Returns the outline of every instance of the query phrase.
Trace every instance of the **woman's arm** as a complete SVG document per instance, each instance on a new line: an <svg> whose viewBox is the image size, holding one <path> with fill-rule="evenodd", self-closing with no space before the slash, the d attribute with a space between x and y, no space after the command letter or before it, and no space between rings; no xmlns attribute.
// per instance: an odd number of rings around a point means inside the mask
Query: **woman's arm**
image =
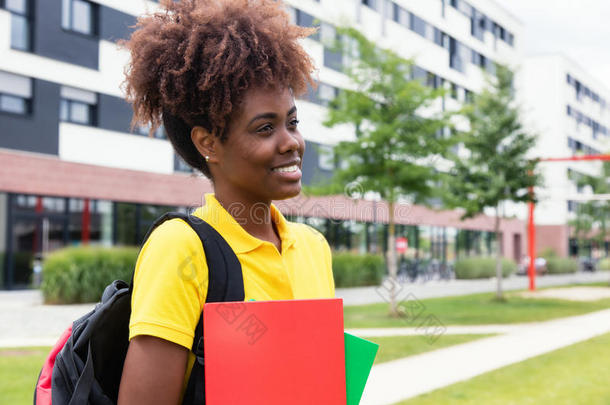
<svg viewBox="0 0 610 405"><path fill-rule="evenodd" d="M151 405L178 405L185 376L189 351L184 347L166 340L150 336L142 335L133 338L130 342L123 370L119 392L118 405L144 404Z"/></svg>

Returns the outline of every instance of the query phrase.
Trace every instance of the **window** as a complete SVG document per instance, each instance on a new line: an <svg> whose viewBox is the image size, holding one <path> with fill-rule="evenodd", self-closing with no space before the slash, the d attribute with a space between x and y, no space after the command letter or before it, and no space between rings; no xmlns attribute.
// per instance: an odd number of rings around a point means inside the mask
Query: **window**
<svg viewBox="0 0 610 405"><path fill-rule="evenodd" d="M395 2L393 5L393 12L392 19L399 24L405 26L405 27L409 27L410 21L410 13L406 10L397 4Z"/></svg>
<svg viewBox="0 0 610 405"><path fill-rule="evenodd" d="M166 131L165 130L163 126L160 126L153 132L152 137L158 139L167 139ZM139 135L148 136L150 135L150 125L140 125L135 129L135 133Z"/></svg>
<svg viewBox="0 0 610 405"><path fill-rule="evenodd" d="M318 165L320 169L325 170L331 171L335 169L335 160L334 151L331 146L319 144L317 145L319 154L318 157Z"/></svg>
<svg viewBox="0 0 610 405"><path fill-rule="evenodd" d="M336 30L333 26L329 24L323 23L320 30L321 34L321 39L324 45L324 58L323 62L324 66L338 71L342 71L343 67L343 55L341 51L334 49L335 41L339 40Z"/></svg>
<svg viewBox="0 0 610 405"><path fill-rule="evenodd" d="M28 0L5 0L5 8L11 12L11 48L19 50L27 51L31 50L31 24L29 20L29 13L30 9Z"/></svg>
<svg viewBox="0 0 610 405"><path fill-rule="evenodd" d="M338 94L338 89L333 86L324 83L320 83L317 90L317 97L321 105L328 105L330 101L332 101Z"/></svg>
<svg viewBox="0 0 610 405"><path fill-rule="evenodd" d="M318 27L321 25L318 23L316 23L316 19L311 15L301 10L297 9L295 11L295 17L296 25L307 27ZM315 40L319 40L319 31L315 33L308 37Z"/></svg>
<svg viewBox="0 0 610 405"><path fill-rule="evenodd" d="M458 87L455 83L451 83L450 97L457 100L458 98Z"/></svg>
<svg viewBox="0 0 610 405"><path fill-rule="evenodd" d="M82 0L62 0L62 28L72 31L88 35L95 35L97 32L97 7L95 4Z"/></svg>
<svg viewBox="0 0 610 405"><path fill-rule="evenodd" d="M484 41L484 33L486 25L486 17L482 14L476 10L474 10L471 19L471 35L480 40L480 41Z"/></svg>
<svg viewBox="0 0 610 405"><path fill-rule="evenodd" d="M5 72L0 71L0 112L22 115L28 115L31 111L32 85L31 79Z"/></svg>
<svg viewBox="0 0 610 405"><path fill-rule="evenodd" d="M434 42L438 45L444 48L448 49L449 47L449 38L447 34L436 28L434 28Z"/></svg>
<svg viewBox="0 0 610 405"><path fill-rule="evenodd" d="M361 0L361 3L373 9L374 10L379 11L379 7L382 0Z"/></svg>
<svg viewBox="0 0 610 405"><path fill-rule="evenodd" d="M450 67L460 72L464 72L467 61L472 58L472 53L469 52L469 48L465 46L458 41L451 37L450 38L449 42L450 60Z"/></svg>
<svg viewBox="0 0 610 405"><path fill-rule="evenodd" d="M417 16L413 14L410 14L410 29L423 37L426 37L427 27L428 24L422 19Z"/></svg>
<svg viewBox="0 0 610 405"><path fill-rule="evenodd" d="M86 125L97 125L96 114L97 96L95 93L65 86L61 88L60 113L60 120L63 121Z"/></svg>

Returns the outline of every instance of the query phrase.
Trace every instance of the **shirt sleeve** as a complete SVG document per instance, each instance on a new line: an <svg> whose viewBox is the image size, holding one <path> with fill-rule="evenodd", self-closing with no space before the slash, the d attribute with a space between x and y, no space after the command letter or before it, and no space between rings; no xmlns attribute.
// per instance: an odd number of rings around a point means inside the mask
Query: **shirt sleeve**
<svg viewBox="0 0 610 405"><path fill-rule="evenodd" d="M207 292L208 282L208 274L205 254L200 240L195 231L181 219L172 219L162 224L154 231L141 249L136 265L134 280L134 287L131 304L132 310L130 321L130 341L134 336L147 335L161 338L191 349L195 328L201 315Z"/></svg>

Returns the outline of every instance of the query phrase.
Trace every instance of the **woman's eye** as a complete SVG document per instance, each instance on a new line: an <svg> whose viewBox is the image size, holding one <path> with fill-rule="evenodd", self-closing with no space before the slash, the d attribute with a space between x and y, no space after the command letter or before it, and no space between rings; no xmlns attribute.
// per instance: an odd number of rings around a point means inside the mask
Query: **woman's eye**
<svg viewBox="0 0 610 405"><path fill-rule="evenodd" d="M299 120L295 118L296 119L291 120L290 122L290 126L296 127L299 123Z"/></svg>
<svg viewBox="0 0 610 405"><path fill-rule="evenodd" d="M273 130L273 128L271 124L266 124L257 129L258 134L259 133L264 133L269 132Z"/></svg>

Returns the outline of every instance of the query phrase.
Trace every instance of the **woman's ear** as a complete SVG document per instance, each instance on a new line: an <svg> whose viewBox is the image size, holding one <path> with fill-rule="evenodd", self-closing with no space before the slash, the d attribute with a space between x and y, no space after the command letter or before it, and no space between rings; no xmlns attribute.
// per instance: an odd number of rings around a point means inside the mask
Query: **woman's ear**
<svg viewBox="0 0 610 405"><path fill-rule="evenodd" d="M194 126L191 131L191 139L198 152L203 156L207 163L212 163L217 162L216 148L216 144L219 139L206 129L200 126Z"/></svg>

